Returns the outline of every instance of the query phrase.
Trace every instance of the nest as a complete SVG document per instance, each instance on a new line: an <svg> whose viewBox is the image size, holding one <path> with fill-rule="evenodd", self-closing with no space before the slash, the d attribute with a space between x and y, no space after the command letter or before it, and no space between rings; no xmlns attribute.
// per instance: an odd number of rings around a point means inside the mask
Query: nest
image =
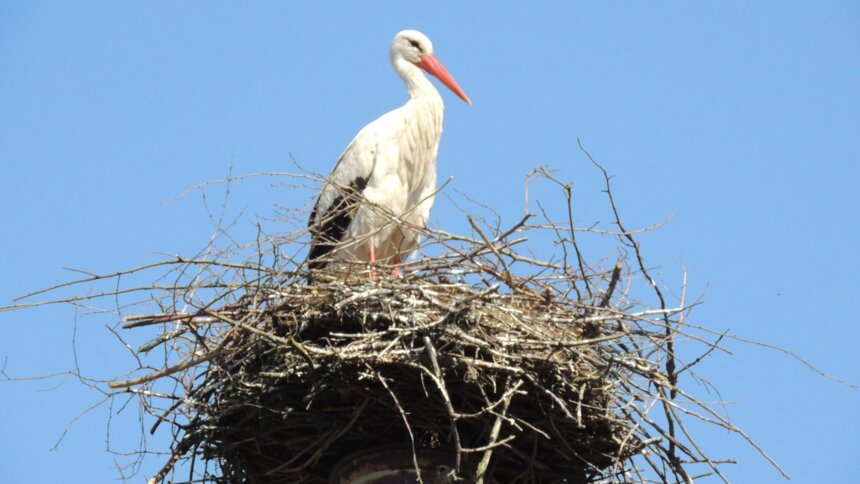
<svg viewBox="0 0 860 484"><path fill-rule="evenodd" d="M590 308L525 287L503 294L498 283L482 288L427 271L406 278L365 282L333 281L260 290L222 309L207 311L207 317L226 324L203 357L209 362L205 375L186 399L196 418L186 428L182 451L194 448L208 459L218 459L228 482L329 482L333 468L357 449L397 447L416 451L441 451L452 456L452 471L469 482L479 474L490 482L518 482L540 475L539 481L591 482L601 471L637 452L642 442L616 414L618 377L629 378L629 369L614 361L627 359L607 343L618 339L617 316L612 308ZM134 317L135 325L154 321ZM175 314L153 317L178 319Z"/></svg>
<svg viewBox="0 0 860 484"><path fill-rule="evenodd" d="M166 423L175 435L167 460L150 482L342 483L385 469L395 482L565 483L618 482L692 482L695 467L720 476L720 462L707 457L684 424L691 417L747 436L678 383L681 377L718 346L719 338L686 323L685 301L672 308L644 263L638 242L621 223L604 173L616 230L574 229L571 213L571 189L542 170L537 175L561 186L567 202L567 221L538 220L530 213L508 228L467 217L473 233L461 236L427 228L421 255L404 265L401 277L387 277L389 267L357 265L353 274L309 274L303 260L307 231L258 239L255 244L205 252L195 258L174 258L139 268L77 281L111 280L154 268L171 268L155 285L138 287L159 310L124 316L124 329L159 328L153 339L132 351L142 375L109 383L115 396L130 393L140 398L145 413L155 419L151 433ZM615 242L614 256L587 262L577 242L577 233ZM674 347L679 336L704 347L683 360ZM116 288L63 301L78 301L133 292ZM541 242L551 250L537 249L546 257L535 257L532 244ZM293 248L296 258L287 257L285 247ZM640 302L649 293L655 305Z"/></svg>

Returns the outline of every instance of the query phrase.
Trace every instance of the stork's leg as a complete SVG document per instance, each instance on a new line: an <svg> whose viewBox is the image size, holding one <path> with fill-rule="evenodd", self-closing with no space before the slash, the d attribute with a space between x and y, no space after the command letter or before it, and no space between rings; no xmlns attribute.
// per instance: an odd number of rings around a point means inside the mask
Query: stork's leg
<svg viewBox="0 0 860 484"><path fill-rule="evenodd" d="M375 248L373 244L369 244L370 262L370 274L372 279L377 279L378 277L376 270L376 261Z"/></svg>
<svg viewBox="0 0 860 484"><path fill-rule="evenodd" d="M395 254L392 258L392 268L391 275L394 279L400 275L400 268L399 266L402 262L399 256L399 254Z"/></svg>

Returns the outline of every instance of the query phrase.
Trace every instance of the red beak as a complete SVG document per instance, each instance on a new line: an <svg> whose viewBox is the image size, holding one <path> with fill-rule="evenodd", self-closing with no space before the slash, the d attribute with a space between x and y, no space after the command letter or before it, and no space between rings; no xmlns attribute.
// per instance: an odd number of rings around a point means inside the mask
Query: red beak
<svg viewBox="0 0 860 484"><path fill-rule="evenodd" d="M452 91L467 103L470 105L472 104L469 98L437 58L432 54L425 54L417 64L418 66L436 77Z"/></svg>

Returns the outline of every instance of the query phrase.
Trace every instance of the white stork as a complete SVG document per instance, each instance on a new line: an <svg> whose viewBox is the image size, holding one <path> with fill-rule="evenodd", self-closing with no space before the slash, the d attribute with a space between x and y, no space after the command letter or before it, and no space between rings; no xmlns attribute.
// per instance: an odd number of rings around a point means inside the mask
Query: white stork
<svg viewBox="0 0 860 484"><path fill-rule="evenodd" d="M441 96L421 70L431 73L467 103L472 104L469 98L434 55L431 41L423 34L414 30L403 30L394 37L390 50L390 63L407 87L409 98L405 105L385 114L364 127L344 151L323 186L309 220L312 239L308 259L310 269L320 269L333 260L373 263L379 261L394 264L393 275L398 273L397 265L418 246L419 232L426 224L433 201L436 181L436 158L441 135L444 105Z"/></svg>

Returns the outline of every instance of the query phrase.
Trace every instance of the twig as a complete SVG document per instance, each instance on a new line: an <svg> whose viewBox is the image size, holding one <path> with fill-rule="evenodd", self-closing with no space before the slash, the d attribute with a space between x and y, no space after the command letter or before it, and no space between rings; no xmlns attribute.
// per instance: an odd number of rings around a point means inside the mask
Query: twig
<svg viewBox="0 0 860 484"><path fill-rule="evenodd" d="M476 474L477 484L483 484L485 475L492 456L493 448L506 442L512 440L515 436L510 436L497 444L497 442L501 428L502 422L504 419L511 401L516 391L522 384L522 380L517 380L514 384L511 392L507 392L508 396L503 399L503 405L494 422L490 432L489 440L481 460L478 465Z"/></svg>

